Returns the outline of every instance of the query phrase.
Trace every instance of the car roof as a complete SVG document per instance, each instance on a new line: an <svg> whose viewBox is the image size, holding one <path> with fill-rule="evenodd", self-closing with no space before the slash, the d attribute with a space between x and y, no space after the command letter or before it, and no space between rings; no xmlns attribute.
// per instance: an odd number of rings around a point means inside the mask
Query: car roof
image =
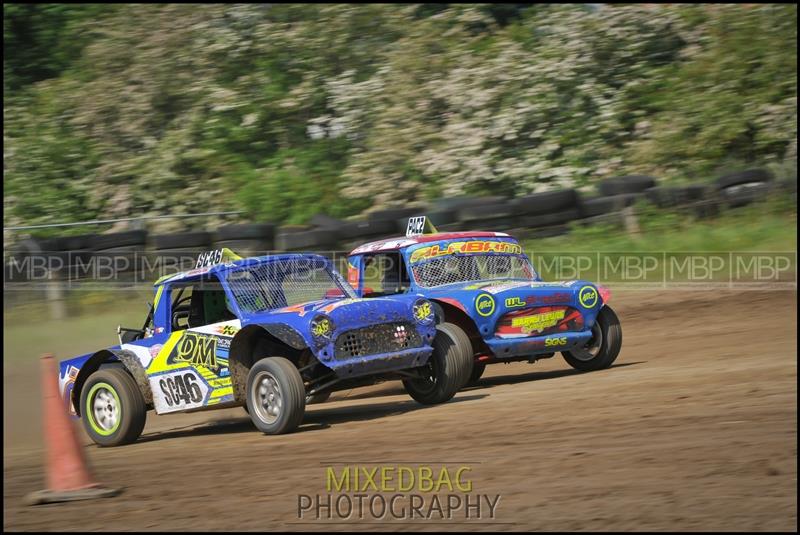
<svg viewBox="0 0 800 535"><path fill-rule="evenodd" d="M364 244L351 251L350 255L355 255L373 252L384 252L399 251L416 244L454 239L485 238L493 237L512 238L509 234L501 232L473 231L466 231L462 232L442 232L422 235L411 237L401 237L389 238L375 241Z"/></svg>
<svg viewBox="0 0 800 535"><path fill-rule="evenodd" d="M301 258L321 260L327 262L327 259L323 255L313 254L287 253L244 258L237 260L189 270L164 276L158 279L153 286L158 286L168 282L172 282L180 280L181 282L197 280L209 275L216 275L251 265L296 259Z"/></svg>

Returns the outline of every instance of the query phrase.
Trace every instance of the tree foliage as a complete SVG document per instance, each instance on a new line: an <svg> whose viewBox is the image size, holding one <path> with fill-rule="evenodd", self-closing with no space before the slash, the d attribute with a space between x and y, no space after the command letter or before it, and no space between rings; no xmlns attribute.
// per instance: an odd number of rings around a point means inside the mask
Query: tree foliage
<svg viewBox="0 0 800 535"><path fill-rule="evenodd" d="M6 223L80 220L101 217L243 209L254 219L301 223L320 211L343 217L390 204L463 193L517 194L562 187L587 187L597 180L618 173L646 172L667 179L708 179L722 167L735 164L767 164L796 159L796 57L797 13L795 5L592 5L353 5L26 5L4 4L5 144Z"/></svg>

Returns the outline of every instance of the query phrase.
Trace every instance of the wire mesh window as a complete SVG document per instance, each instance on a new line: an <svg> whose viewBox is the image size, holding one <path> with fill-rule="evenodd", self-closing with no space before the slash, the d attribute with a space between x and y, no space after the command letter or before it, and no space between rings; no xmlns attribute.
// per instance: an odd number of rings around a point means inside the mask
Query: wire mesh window
<svg viewBox="0 0 800 535"><path fill-rule="evenodd" d="M499 254L485 255L461 255L453 254L421 262L411 268L417 284L422 287L434 287L453 283L483 280L512 279L518 279L529 280L533 279L533 269L526 257Z"/></svg>
<svg viewBox="0 0 800 535"><path fill-rule="evenodd" d="M240 268L228 274L227 281L234 296L242 312L251 313L285 307L328 298L343 297L354 297L354 293L341 277L337 277L324 263L313 259L300 258L296 259L265 262Z"/></svg>

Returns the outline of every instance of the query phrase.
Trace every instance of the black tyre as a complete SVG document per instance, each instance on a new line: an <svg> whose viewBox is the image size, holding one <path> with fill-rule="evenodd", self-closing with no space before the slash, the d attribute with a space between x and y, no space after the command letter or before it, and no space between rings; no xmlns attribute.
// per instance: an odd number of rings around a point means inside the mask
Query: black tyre
<svg viewBox="0 0 800 535"><path fill-rule="evenodd" d="M468 337L461 328L451 323L437 324L437 334L433 343L433 352L426 366L422 367L424 377L404 380L403 385L411 397L422 404L436 404L448 401L467 383L472 369L473 361L472 347Z"/></svg>
<svg viewBox="0 0 800 535"><path fill-rule="evenodd" d="M338 237L334 231L323 229L317 229L300 232L286 232L282 230L277 233L275 240L276 249L280 251L301 250L327 249L335 246Z"/></svg>
<svg viewBox="0 0 800 535"><path fill-rule="evenodd" d="M592 217L616 211L619 207L619 200L617 196L610 196L606 197L600 196L587 198L581 198L580 212L582 218Z"/></svg>
<svg viewBox="0 0 800 535"><path fill-rule="evenodd" d="M319 213L314 215L310 220L310 224L317 228L322 228L326 229L335 230L342 226L345 223L341 220L333 217L323 213Z"/></svg>
<svg viewBox="0 0 800 535"><path fill-rule="evenodd" d="M610 367L617 357L620 351L622 343L622 332L619 319L611 308L606 305L600 311L592 330L593 336L584 347L561 353L565 359L573 368L583 371L593 371Z"/></svg>
<svg viewBox="0 0 800 535"><path fill-rule="evenodd" d="M532 194L518 198L514 201L516 213L522 215L538 215L554 213L577 209L580 198L576 190L572 189L566 189Z"/></svg>
<svg viewBox="0 0 800 535"><path fill-rule="evenodd" d="M510 200L492 203L487 203L482 205L471 207L466 207L462 208L457 211L457 220L461 222L476 222L484 223L487 219L487 214L493 219L515 216L515 205Z"/></svg>
<svg viewBox="0 0 800 535"><path fill-rule="evenodd" d="M773 189L773 183L753 183L728 187L720 192L723 201L727 207L734 208L743 206L765 199Z"/></svg>
<svg viewBox="0 0 800 535"><path fill-rule="evenodd" d="M598 186L598 190L602 195L607 196L623 194L640 193L652 187L656 187L656 182L653 177L644 175L629 175L603 180Z"/></svg>
<svg viewBox="0 0 800 535"><path fill-rule="evenodd" d="M709 189L708 185L704 184L692 184L685 186L681 187L684 197L688 201L699 201L705 199L709 194Z"/></svg>
<svg viewBox="0 0 800 535"><path fill-rule="evenodd" d="M87 433L94 442L101 446L117 446L134 442L141 434L145 424L147 409L141 393L136 383L129 373L121 367L106 367L91 374L81 390L80 403L81 420Z"/></svg>
<svg viewBox="0 0 800 535"><path fill-rule="evenodd" d="M332 393L330 390L325 392L319 393L312 395L306 397L305 405L320 404L326 402L330 397Z"/></svg>
<svg viewBox="0 0 800 535"><path fill-rule="evenodd" d="M271 223L259 223L255 224L235 224L219 227L216 231L215 239L218 241L251 239L258 240L273 241L275 234L275 225Z"/></svg>
<svg viewBox="0 0 800 535"><path fill-rule="evenodd" d="M656 186L645 191L644 196L649 202L659 207L664 208L676 206L683 204L686 201L684 189L677 187Z"/></svg>
<svg viewBox="0 0 800 535"><path fill-rule="evenodd" d="M472 385L476 384L480 380L485 370L486 366L485 364L474 362L472 370L467 384Z"/></svg>
<svg viewBox="0 0 800 535"><path fill-rule="evenodd" d="M743 184L763 182L769 182L773 180L774 176L769 170L756 168L727 174L717 179L716 184L718 189L724 189L729 187Z"/></svg>
<svg viewBox="0 0 800 535"><path fill-rule="evenodd" d="M539 228L565 224L580 218L580 212L576 208L567 210L545 214L521 216L517 219L521 226L528 228Z"/></svg>
<svg viewBox="0 0 800 535"><path fill-rule="evenodd" d="M248 374L246 396L247 410L253 422L258 429L266 434L281 434L291 432L299 426L304 416L306 395L303 381L297 369L291 361L282 357L268 357L260 360L253 365Z"/></svg>
<svg viewBox="0 0 800 535"><path fill-rule="evenodd" d="M347 240L377 236L391 236L397 234L399 224L395 221L349 221L340 226L337 230L338 234L342 238Z"/></svg>
<svg viewBox="0 0 800 535"><path fill-rule="evenodd" d="M88 240L92 249L98 251L117 250L117 248L131 246L137 250L144 249L147 237L147 232L142 230L129 231L117 233L97 235Z"/></svg>

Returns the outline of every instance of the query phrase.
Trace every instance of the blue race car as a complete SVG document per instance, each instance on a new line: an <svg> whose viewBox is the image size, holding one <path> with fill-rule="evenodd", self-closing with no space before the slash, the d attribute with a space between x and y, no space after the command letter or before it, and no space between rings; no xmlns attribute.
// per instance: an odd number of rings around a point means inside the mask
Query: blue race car
<svg viewBox="0 0 800 535"><path fill-rule="evenodd" d="M436 326L430 301L416 296L399 296L381 299L360 299L325 257L309 254L288 254L241 259L226 249L202 254L195 269L157 280L154 300L142 329L118 329L121 344L59 363L61 392L72 413L80 417L89 436L99 445L113 446L136 441L143 429L148 408L160 414L244 405L257 428L268 435L290 432L301 423L307 400L338 390L400 377L408 393L420 403L433 404L447 401L468 381L472 355L460 352L454 341L459 334Z"/></svg>
<svg viewBox="0 0 800 535"><path fill-rule="evenodd" d="M423 233L427 223L423 216L410 219L407 237L382 240L362 245L351 252L348 259L348 281L362 297L414 295L429 299L435 310L437 325L447 325L449 331L460 331L458 339L475 358L469 383L476 382L490 363L526 360L530 362L551 357L559 350L571 367L586 371L610 367L621 350L622 334L619 319L608 304L610 292L605 288L583 280L546 282L541 279L516 239L502 232L471 232Z"/></svg>

